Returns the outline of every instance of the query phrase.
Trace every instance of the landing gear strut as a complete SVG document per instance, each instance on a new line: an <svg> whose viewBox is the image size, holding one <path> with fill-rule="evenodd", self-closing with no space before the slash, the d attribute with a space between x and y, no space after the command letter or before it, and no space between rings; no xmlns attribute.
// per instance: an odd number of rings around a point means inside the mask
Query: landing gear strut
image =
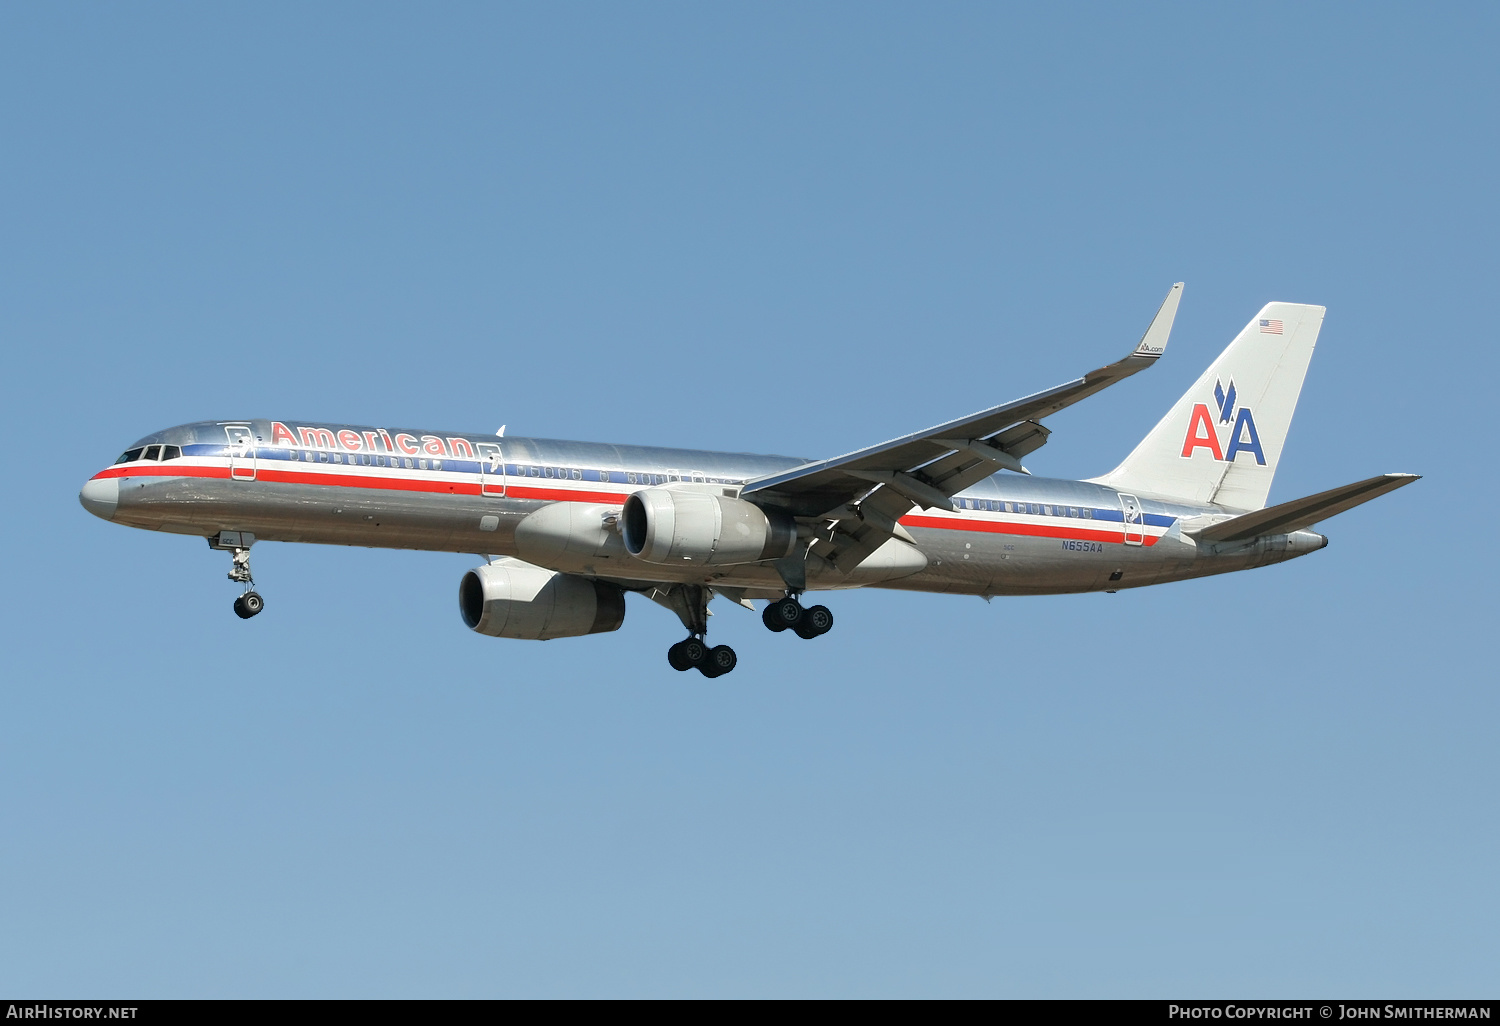
<svg viewBox="0 0 1500 1026"><path fill-rule="evenodd" d="M803 639L810 639L826 633L833 627L833 615L826 606L818 605L808 608L803 607L795 594L789 594L782 599L770 602L763 611L763 623L770 630L778 633L790 629Z"/></svg>
<svg viewBox="0 0 1500 1026"><path fill-rule="evenodd" d="M712 679L731 672L737 664L737 655L728 645L709 647L706 642L707 624L707 604L713 593L706 587L693 585L677 585L665 594L652 593L653 599L670 608L678 614L690 634L687 638L671 646L668 651L668 661L674 670L685 671L696 668L706 677Z"/></svg>

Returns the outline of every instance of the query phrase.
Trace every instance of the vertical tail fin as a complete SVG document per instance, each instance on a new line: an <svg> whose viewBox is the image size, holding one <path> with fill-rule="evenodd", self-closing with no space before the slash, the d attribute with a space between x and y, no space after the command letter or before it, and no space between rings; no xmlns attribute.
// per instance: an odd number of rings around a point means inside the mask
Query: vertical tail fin
<svg viewBox="0 0 1500 1026"><path fill-rule="evenodd" d="M1325 307L1271 302L1260 311L1119 467L1095 481L1119 489L1252 510L1264 507L1324 315Z"/></svg>

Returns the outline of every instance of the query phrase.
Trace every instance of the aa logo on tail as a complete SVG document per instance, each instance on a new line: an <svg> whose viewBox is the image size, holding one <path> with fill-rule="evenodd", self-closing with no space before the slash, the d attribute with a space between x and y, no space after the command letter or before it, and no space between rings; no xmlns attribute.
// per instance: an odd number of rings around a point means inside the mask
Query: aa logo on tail
<svg viewBox="0 0 1500 1026"><path fill-rule="evenodd" d="M1198 403L1193 406L1181 454L1185 458L1191 458L1199 447L1208 449L1216 461L1233 463L1240 453L1252 453L1260 466L1267 465L1251 410L1247 405L1236 408L1237 392L1232 378L1226 392L1220 381L1215 382L1214 397L1218 415L1218 425L1207 403ZM1226 439L1220 440L1219 425L1230 425Z"/></svg>

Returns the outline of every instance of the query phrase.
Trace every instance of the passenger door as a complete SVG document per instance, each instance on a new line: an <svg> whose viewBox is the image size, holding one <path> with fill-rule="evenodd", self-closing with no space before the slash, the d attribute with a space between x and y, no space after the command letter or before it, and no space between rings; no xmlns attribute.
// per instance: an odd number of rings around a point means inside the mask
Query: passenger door
<svg viewBox="0 0 1500 1026"><path fill-rule="evenodd" d="M1143 513L1137 496L1124 493L1119 493L1122 508L1124 524L1124 544L1138 546L1143 545L1145 535Z"/></svg>
<svg viewBox="0 0 1500 1026"><path fill-rule="evenodd" d="M253 429L248 425L225 425L225 430L230 446L230 476L232 480L255 481L257 472Z"/></svg>
<svg viewBox="0 0 1500 1026"><path fill-rule="evenodd" d="M481 496L504 497L506 493L506 474L502 446L498 443L477 443L480 462L480 476Z"/></svg>

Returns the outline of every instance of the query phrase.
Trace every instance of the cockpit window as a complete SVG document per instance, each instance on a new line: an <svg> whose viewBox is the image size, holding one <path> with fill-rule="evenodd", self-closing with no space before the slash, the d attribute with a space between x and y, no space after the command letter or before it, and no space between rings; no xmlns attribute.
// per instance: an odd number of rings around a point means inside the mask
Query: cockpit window
<svg viewBox="0 0 1500 1026"><path fill-rule="evenodd" d="M151 445L131 449L125 452L115 461L115 465L144 460L163 461L181 458L182 450L180 446L174 445Z"/></svg>

